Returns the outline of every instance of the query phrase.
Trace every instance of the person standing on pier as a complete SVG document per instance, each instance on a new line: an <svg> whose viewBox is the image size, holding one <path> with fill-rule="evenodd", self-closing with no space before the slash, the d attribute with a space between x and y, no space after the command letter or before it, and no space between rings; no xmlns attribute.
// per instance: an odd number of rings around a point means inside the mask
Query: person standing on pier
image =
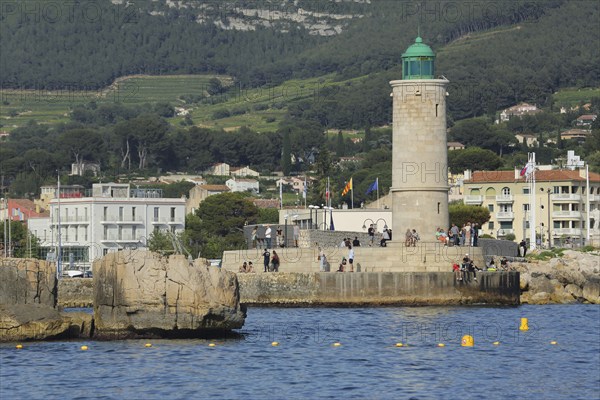
<svg viewBox="0 0 600 400"><path fill-rule="evenodd" d="M263 254L263 260L264 268L264 272L268 272L269 268L270 257L270 253L267 248L265 248Z"/></svg>
<svg viewBox="0 0 600 400"><path fill-rule="evenodd" d="M349 252L348 256L348 260L350 268L350 272L354 272L353 269L354 251L354 250L350 244L348 246Z"/></svg>

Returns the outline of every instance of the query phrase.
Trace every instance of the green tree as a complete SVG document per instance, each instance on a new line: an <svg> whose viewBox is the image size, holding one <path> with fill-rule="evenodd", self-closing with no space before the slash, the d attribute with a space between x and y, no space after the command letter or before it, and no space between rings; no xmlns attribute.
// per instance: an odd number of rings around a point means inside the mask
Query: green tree
<svg viewBox="0 0 600 400"><path fill-rule="evenodd" d="M477 223L481 226L490 220L490 213L487 208L480 206L471 206L458 202L454 202L449 205L449 215L450 223L453 223L460 227L468 222Z"/></svg>
<svg viewBox="0 0 600 400"><path fill-rule="evenodd" d="M248 198L245 194L239 193L224 193L209 197L201 203L196 211L196 215L200 220L193 228L202 239L204 246L201 251L203 257L210 258L221 258L224 250L231 250L245 248L246 243L243 233L243 227L248 224L256 224L259 213L258 209Z"/></svg>
<svg viewBox="0 0 600 400"><path fill-rule="evenodd" d="M471 147L461 150L453 150L448 152L448 167L452 173L460 173L468 169L475 170L495 170L503 165L503 163L501 158L492 151L475 147Z"/></svg>
<svg viewBox="0 0 600 400"><path fill-rule="evenodd" d="M147 245L149 250L162 254L170 254L174 253L173 241L168 233L160 230L154 230L150 235L147 241Z"/></svg>
<svg viewBox="0 0 600 400"><path fill-rule="evenodd" d="M12 221L8 220L7 228L7 242L9 237L10 237L11 243L9 253L12 253L12 256L16 258L39 258L39 240L36 236L29 232L25 223L20 221ZM3 228L0 232L0 243L4 243L4 231ZM10 236L8 235L10 231Z"/></svg>

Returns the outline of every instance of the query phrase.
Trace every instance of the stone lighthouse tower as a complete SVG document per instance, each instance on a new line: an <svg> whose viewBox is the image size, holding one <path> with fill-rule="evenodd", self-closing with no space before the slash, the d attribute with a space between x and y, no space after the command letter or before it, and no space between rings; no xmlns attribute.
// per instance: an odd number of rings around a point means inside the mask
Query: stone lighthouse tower
<svg viewBox="0 0 600 400"><path fill-rule="evenodd" d="M435 228L449 229L448 202L446 110L446 88L448 79L434 79L435 55L430 47L418 37L402 56L402 80L391 81L393 102L393 154L392 177L393 225L398 239L403 240L406 229L416 229L422 240L434 240Z"/></svg>

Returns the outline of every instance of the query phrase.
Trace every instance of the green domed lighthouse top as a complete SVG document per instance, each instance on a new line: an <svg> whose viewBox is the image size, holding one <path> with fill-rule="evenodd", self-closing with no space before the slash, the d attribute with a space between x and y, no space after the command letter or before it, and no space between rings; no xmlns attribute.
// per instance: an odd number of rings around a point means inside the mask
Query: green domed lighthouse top
<svg viewBox="0 0 600 400"><path fill-rule="evenodd" d="M403 75L402 79L434 79L434 66L435 54L429 45L425 44L420 36L416 36L415 43L408 47L406 51L402 54L403 68Z"/></svg>

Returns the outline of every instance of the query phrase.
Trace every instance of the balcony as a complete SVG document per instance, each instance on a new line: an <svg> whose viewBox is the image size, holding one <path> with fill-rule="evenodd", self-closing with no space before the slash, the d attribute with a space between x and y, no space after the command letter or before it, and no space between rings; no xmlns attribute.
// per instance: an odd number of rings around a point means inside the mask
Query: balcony
<svg viewBox="0 0 600 400"><path fill-rule="evenodd" d="M61 225L71 224L75 225L80 224L88 224L90 223L90 219L89 217L79 216L62 216L61 215L60 220ZM58 220L56 220L51 223L52 227L57 225L58 224Z"/></svg>
<svg viewBox="0 0 600 400"><path fill-rule="evenodd" d="M552 214L552 218L555 219L574 219L578 220L582 218L582 213L579 211L553 211Z"/></svg>
<svg viewBox="0 0 600 400"><path fill-rule="evenodd" d="M144 222L142 217L134 217L136 218L130 217L108 216L104 216L101 221L101 224L127 224L131 225L134 224L143 224Z"/></svg>
<svg viewBox="0 0 600 400"><path fill-rule="evenodd" d="M479 195L466 195L464 198L464 204L469 205L481 205L483 202L483 196Z"/></svg>
<svg viewBox="0 0 600 400"><path fill-rule="evenodd" d="M184 220L179 218L161 218L159 219L153 219L152 218L151 223L155 225L182 225L184 224Z"/></svg>
<svg viewBox="0 0 600 400"><path fill-rule="evenodd" d="M496 203L513 203L514 201L513 196L511 195L497 195L496 198Z"/></svg>
<svg viewBox="0 0 600 400"><path fill-rule="evenodd" d="M558 229L553 229L552 232L553 236L558 237L563 236L561 235L572 236L582 236L583 234L583 230L579 228L556 228Z"/></svg>
<svg viewBox="0 0 600 400"><path fill-rule="evenodd" d="M551 194L551 200L554 202L579 202L582 200L582 196L580 194L558 193L553 193L555 194Z"/></svg>
<svg viewBox="0 0 600 400"><path fill-rule="evenodd" d="M125 234L119 235L121 236L114 234L106 236L102 240L101 238L101 242L133 242L135 243L139 242L143 242L146 238L144 236L140 235L136 235L134 236L130 234Z"/></svg>
<svg viewBox="0 0 600 400"><path fill-rule="evenodd" d="M592 202L600 202L600 194L596 195L590 195L589 197L589 201Z"/></svg>
<svg viewBox="0 0 600 400"><path fill-rule="evenodd" d="M510 211L511 212L500 212L496 213L496 220L500 221L501 220L513 220L514 218L514 212Z"/></svg>

